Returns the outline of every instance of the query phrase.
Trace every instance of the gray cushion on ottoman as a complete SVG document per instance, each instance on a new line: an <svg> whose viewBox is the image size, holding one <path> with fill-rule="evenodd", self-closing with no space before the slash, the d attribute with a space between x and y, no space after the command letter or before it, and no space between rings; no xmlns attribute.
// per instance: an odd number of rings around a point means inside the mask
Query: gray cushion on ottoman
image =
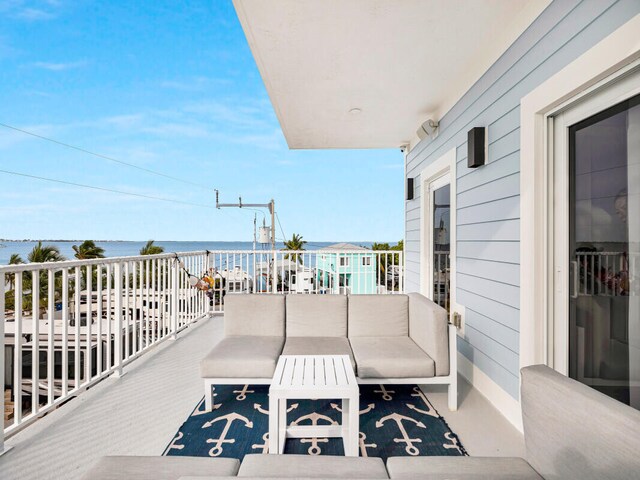
<svg viewBox="0 0 640 480"><path fill-rule="evenodd" d="M343 295L287 295L286 304L286 335L294 337L307 337L311 336L328 337L347 337L347 297Z"/></svg>
<svg viewBox="0 0 640 480"><path fill-rule="evenodd" d="M542 479L526 461L520 458L500 457L392 457L387 459L387 468L391 479L404 479L457 480L505 479L514 480L538 480Z"/></svg>
<svg viewBox="0 0 640 480"><path fill-rule="evenodd" d="M381 458L368 458L335 456L283 455L253 454L245 456L238 472L238 477L293 478L342 478L365 479L388 479L387 471Z"/></svg>
<svg viewBox="0 0 640 480"><path fill-rule="evenodd" d="M363 378L418 378L433 377L435 372L435 365L433 360L408 337L357 337L349 338L358 369L358 377Z"/></svg>
<svg viewBox="0 0 640 480"><path fill-rule="evenodd" d="M221 458L189 457L176 457L159 456L155 457L141 456L110 456L99 459L87 473L81 479L86 480L176 480L183 476L232 476L236 474L240 463L237 459Z"/></svg>
<svg viewBox="0 0 640 480"><path fill-rule="evenodd" d="M284 343L284 337L256 336L230 336L222 339L207 355L200 363L201 374L202 378L233 378L237 377L258 378L269 378L273 376L277 362Z"/></svg>
<svg viewBox="0 0 640 480"><path fill-rule="evenodd" d="M355 373L356 365L348 339L344 337L287 337L282 354L285 355L349 355Z"/></svg>

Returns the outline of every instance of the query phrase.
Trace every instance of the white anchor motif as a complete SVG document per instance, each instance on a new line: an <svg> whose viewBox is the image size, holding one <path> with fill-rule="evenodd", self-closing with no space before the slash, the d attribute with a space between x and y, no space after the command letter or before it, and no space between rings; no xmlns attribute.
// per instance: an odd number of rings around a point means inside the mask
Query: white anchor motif
<svg viewBox="0 0 640 480"><path fill-rule="evenodd" d="M249 385L244 385L242 389L240 390L234 390L233 393L237 393L240 394L236 396L236 400L240 401L244 401L247 397L248 392L249 393L255 393L255 391L253 390L248 390Z"/></svg>
<svg viewBox="0 0 640 480"><path fill-rule="evenodd" d="M185 445L177 445L176 442L182 439L184 436L183 432L180 431L170 444L167 450L176 449L176 450L180 450L184 449Z"/></svg>
<svg viewBox="0 0 640 480"><path fill-rule="evenodd" d="M385 386L384 385L380 385L381 390L374 390L374 393L382 393L382 398L386 401L391 401L393 398L391 394L396 392L392 390L386 390Z"/></svg>
<svg viewBox="0 0 640 480"><path fill-rule="evenodd" d="M253 422L238 413L232 412L233 413L218 417L204 424L201 428L207 428L219 421L225 421L226 423L218 439L207 439L205 443L212 443L216 445L209 451L209 455L213 457L219 456L223 451L223 445L226 443L235 443L235 439L227 439L226 437L232 424L236 420L244 421L246 428L253 428Z"/></svg>
<svg viewBox="0 0 640 480"><path fill-rule="evenodd" d="M253 406L255 410L256 410L260 413L267 415L269 414L269 410L262 408L261 404L256 403L255 402ZM287 410L287 414L288 413L298 408L299 404L297 403L292 403Z"/></svg>
<svg viewBox="0 0 640 480"><path fill-rule="evenodd" d="M269 445L268 438L269 434L267 431L262 437L265 443L261 444L254 444L252 445L252 449L260 449L262 454L268 454L269 449Z"/></svg>
<svg viewBox="0 0 640 480"><path fill-rule="evenodd" d="M312 426L317 426L319 420L323 420L327 421L331 425L337 425L338 423L326 415L322 415L315 412L302 416L297 419L289 424L292 426L298 425L302 421L306 420L310 420ZM301 439L301 444L312 443L307 452L311 455L318 455L322 452L318 444L321 443L326 443L330 440L327 438L318 438L315 437L311 438L305 438Z"/></svg>
<svg viewBox="0 0 640 480"><path fill-rule="evenodd" d="M416 393L410 395L413 397L419 397L423 401L427 408L427 410L423 410L419 408L412 404L406 404L408 408L420 413L425 414L431 416L435 418L440 418L440 417L436 410L435 410L419 387L414 387L413 389Z"/></svg>
<svg viewBox="0 0 640 480"><path fill-rule="evenodd" d="M359 432L359 445L362 457L368 457L367 450L368 447L375 448L377 448L377 444L374 443L370 444L365 443L366 437L366 436L363 432Z"/></svg>
<svg viewBox="0 0 640 480"><path fill-rule="evenodd" d="M365 409L359 411L360 416L369 412L375 408L375 404L374 403L370 403ZM341 413L342 413L342 409L341 406L335 403L331 403L330 406L335 410Z"/></svg>
<svg viewBox="0 0 640 480"><path fill-rule="evenodd" d="M426 428L426 426L421 422L415 419L401 415L397 413L393 413L380 419L380 420L376 422L376 428L380 428L383 426L384 422L390 419L395 421L401 433L402 438L394 438L394 443L406 443L405 451L410 455L415 456L419 454L419 449L412 444L415 443L420 443L423 441L418 438L410 438L402 422L405 420L415 423L419 428Z"/></svg>
<svg viewBox="0 0 640 480"><path fill-rule="evenodd" d="M456 449L462 455L462 451L458 442L457 438L453 436L452 432L448 432L444 434L444 437L452 443L448 444L443 444L444 449Z"/></svg>

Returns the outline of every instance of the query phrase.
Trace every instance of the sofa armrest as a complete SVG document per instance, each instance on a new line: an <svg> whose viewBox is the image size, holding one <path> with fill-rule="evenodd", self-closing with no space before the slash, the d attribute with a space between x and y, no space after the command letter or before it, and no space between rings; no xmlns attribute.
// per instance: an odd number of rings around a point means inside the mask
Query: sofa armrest
<svg viewBox="0 0 640 480"><path fill-rule="evenodd" d="M419 293L409 293L409 337L435 361L435 376L448 376L450 371L449 350L448 314L446 310Z"/></svg>

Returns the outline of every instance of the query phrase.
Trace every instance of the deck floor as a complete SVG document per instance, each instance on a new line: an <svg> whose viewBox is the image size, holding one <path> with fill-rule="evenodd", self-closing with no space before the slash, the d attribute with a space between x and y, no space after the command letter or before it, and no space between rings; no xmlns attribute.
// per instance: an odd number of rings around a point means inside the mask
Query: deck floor
<svg viewBox="0 0 640 480"><path fill-rule="evenodd" d="M198 362L222 336L222 317L215 317L200 322L181 333L176 341L167 341L155 350L137 360L127 367L124 377L107 379L11 438L6 442L14 448L0 458L0 477L13 480L30 479L75 479L82 475L96 459L105 455L160 455L203 394L199 373ZM475 455L521 456L524 450L522 435L515 429L475 390L461 380L460 389L461 406L457 412L448 412L446 405L446 392L436 387L425 388L428 397L458 435L469 453Z"/></svg>

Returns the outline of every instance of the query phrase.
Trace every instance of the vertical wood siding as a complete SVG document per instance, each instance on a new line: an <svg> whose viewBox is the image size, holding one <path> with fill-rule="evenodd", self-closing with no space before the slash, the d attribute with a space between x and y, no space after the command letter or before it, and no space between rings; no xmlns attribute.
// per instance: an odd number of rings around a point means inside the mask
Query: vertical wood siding
<svg viewBox="0 0 640 480"><path fill-rule="evenodd" d="M407 156L407 177L416 177L415 199L406 203L406 286L408 291L418 291L420 286L420 218L421 188L419 174L425 167L451 149L456 147L457 171L457 301L466 307L466 325L464 338L458 338L458 350L514 398L519 398L519 277L520 249L519 241L520 213L519 185L520 179L520 99L627 21L640 12L640 0L555 0L441 120L439 136L431 142L422 141ZM475 169L466 168L467 155L466 132L475 125L488 127L488 161L485 166Z"/></svg>

